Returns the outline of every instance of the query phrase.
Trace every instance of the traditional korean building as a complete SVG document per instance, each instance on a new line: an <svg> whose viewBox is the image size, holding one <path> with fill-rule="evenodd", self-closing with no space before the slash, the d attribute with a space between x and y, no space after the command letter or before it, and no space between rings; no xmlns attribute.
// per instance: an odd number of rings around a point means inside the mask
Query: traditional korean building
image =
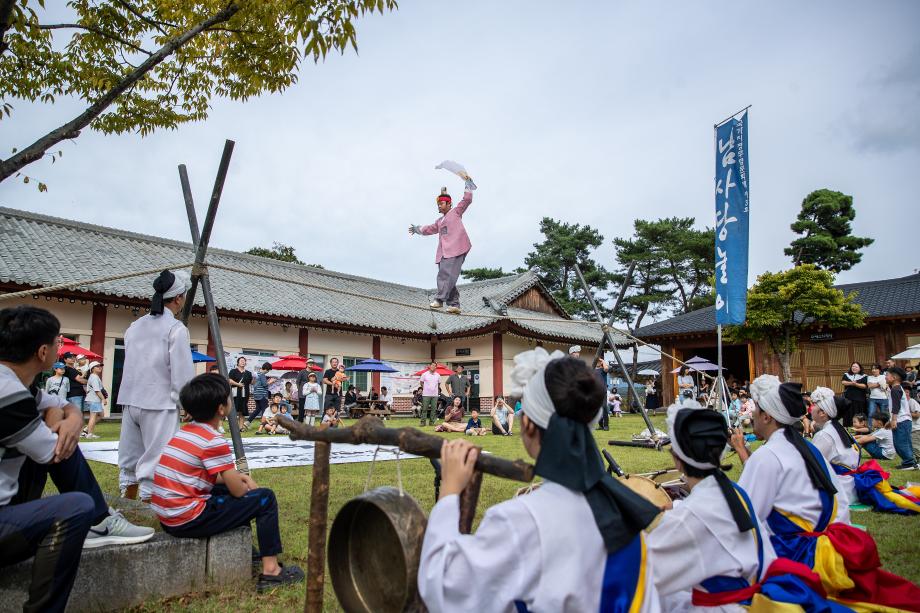
<svg viewBox="0 0 920 613"><path fill-rule="evenodd" d="M600 338L600 326L572 319L532 272L460 285L462 316L426 309L435 291L213 248L208 251L209 270L227 360L242 354L260 361L287 354L311 355L320 365L337 356L347 365L371 357L386 361L401 371L393 375L354 373L355 384L363 390L384 385L397 392L397 402L408 402L405 392L416 380L406 375L424 367L432 359L451 365L464 364L473 381L472 405L490 408L493 397L507 391L514 354L537 345L563 350L578 343L592 356ZM194 256L192 244L0 207L0 294L192 263ZM117 411L117 394L124 357L124 330L148 308L154 274L100 283L89 282L75 288L0 301L0 307L29 303L50 309L61 321L63 334L104 357L104 382L116 401L109 404ZM214 356L200 291L189 324L192 348Z"/></svg>

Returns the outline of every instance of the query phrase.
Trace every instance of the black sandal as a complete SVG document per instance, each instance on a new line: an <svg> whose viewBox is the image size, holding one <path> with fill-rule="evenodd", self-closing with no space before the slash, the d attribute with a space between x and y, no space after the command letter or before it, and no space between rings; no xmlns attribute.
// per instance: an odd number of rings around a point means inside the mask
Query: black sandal
<svg viewBox="0 0 920 613"><path fill-rule="evenodd" d="M260 593L290 584L298 583L304 580L305 576L301 568L295 565L286 566L279 563L281 567L281 572L277 575L270 575L260 574L257 583L257 592Z"/></svg>

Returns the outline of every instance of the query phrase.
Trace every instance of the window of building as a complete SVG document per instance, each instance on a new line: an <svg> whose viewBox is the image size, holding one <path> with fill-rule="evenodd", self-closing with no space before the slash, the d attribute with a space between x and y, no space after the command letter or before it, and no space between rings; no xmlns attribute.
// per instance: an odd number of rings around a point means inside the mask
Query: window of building
<svg viewBox="0 0 920 613"><path fill-rule="evenodd" d="M272 358L277 357L277 351L272 351L260 350L256 349L242 348L241 353L248 357L257 357Z"/></svg>
<svg viewBox="0 0 920 613"><path fill-rule="evenodd" d="M345 374L347 374L352 385L353 385L365 393L369 391L369 373L365 372L356 372L350 371ZM350 367L367 358L357 357L343 357L343 363L346 368Z"/></svg>

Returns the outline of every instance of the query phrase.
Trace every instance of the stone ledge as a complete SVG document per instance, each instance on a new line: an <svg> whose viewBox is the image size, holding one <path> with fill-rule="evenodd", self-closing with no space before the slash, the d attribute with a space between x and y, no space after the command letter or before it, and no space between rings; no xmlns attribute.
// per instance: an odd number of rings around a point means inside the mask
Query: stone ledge
<svg viewBox="0 0 920 613"><path fill-rule="evenodd" d="M136 545L112 546L84 550L67 609L71 612L119 610L140 604L148 600L176 596L210 587L251 580L252 530L247 526L207 539L180 539L159 532L148 542ZM0 613L22 611L31 579L32 559L1 569L0 574Z"/></svg>

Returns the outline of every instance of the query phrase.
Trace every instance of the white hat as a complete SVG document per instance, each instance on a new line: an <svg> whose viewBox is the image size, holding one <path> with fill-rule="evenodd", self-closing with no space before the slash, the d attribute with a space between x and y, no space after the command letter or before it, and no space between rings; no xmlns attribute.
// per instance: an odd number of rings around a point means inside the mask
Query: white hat
<svg viewBox="0 0 920 613"><path fill-rule="evenodd" d="M582 351L582 347L579 345L575 345L569 348L569 353L570 355L574 353L579 353Z"/></svg>
<svg viewBox="0 0 920 613"><path fill-rule="evenodd" d="M76 359L84 359L86 356L83 354L78 354L77 356L76 354Z"/></svg>
<svg viewBox="0 0 920 613"><path fill-rule="evenodd" d="M183 270L171 271L174 276L174 281L171 287L167 291L163 293L163 298L166 299L172 298L186 293L191 288L191 283L190 272Z"/></svg>
<svg viewBox="0 0 920 613"><path fill-rule="evenodd" d="M560 351L554 351L551 355L543 347L538 347L533 350L527 351L517 354L514 358L514 367L511 373L511 396L521 396L522 413L526 414L530 420L543 429L547 428L551 417L556 411L545 384L545 369L551 361L567 357ZM602 405L594 418L588 425L592 427L598 423L602 414Z"/></svg>
<svg viewBox="0 0 920 613"><path fill-rule="evenodd" d="M835 396L834 392L830 388L824 387L817 387L811 395L811 399L815 404L819 408L826 413L828 417L832 419L837 417L837 408L834 396Z"/></svg>
<svg viewBox="0 0 920 613"><path fill-rule="evenodd" d="M794 383L781 383L777 376L764 374L758 377L751 382L750 388L751 396L759 408L767 413L782 425L791 425L798 421L805 414L805 408L801 396L801 385Z"/></svg>
<svg viewBox="0 0 920 613"><path fill-rule="evenodd" d="M94 367L98 366L102 366L102 363L98 361L91 361L87 366L87 372L91 371Z"/></svg>

